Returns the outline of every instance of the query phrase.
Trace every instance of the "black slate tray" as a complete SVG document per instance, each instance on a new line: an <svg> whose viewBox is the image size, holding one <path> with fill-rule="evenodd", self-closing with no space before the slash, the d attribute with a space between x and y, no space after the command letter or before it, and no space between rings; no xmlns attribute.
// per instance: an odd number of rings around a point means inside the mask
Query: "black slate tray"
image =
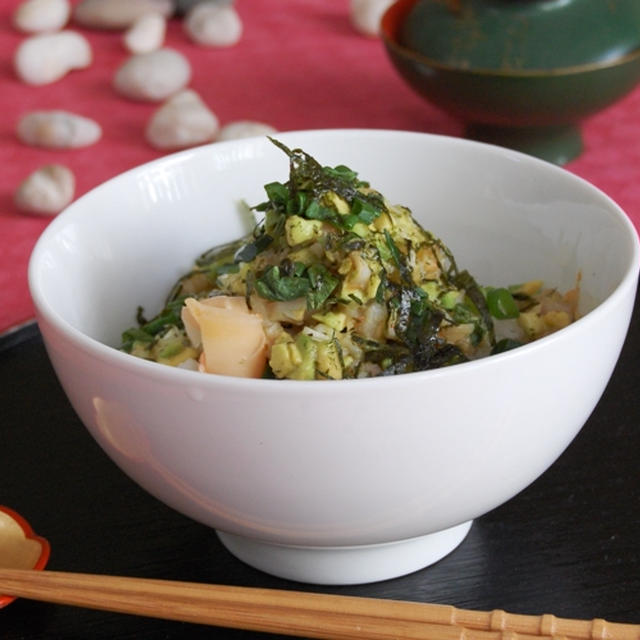
<svg viewBox="0 0 640 640"><path fill-rule="evenodd" d="M513 499L476 521L462 545L439 563L405 577L369 585L331 588L297 584L268 576L239 562L223 548L211 530L169 509L134 484L104 454L83 427L67 401L52 371L36 325L28 325L0 339L0 503L20 511L52 545L49 569L315 591L452 604L459 607L487 610L498 608L517 613L541 614L640 623L640 410L637 387L640 357L640 313L637 306L623 353L606 392L587 424L558 461L539 479ZM21 600L0 611L0 638L7 640L46 638L119 638L273 638L277 636L157 620Z"/></svg>

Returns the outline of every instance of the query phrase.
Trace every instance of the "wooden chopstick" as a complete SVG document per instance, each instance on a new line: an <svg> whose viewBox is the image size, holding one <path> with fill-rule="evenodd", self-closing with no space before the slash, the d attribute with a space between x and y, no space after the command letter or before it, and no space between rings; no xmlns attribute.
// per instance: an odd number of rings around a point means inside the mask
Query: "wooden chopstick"
<svg viewBox="0 0 640 640"><path fill-rule="evenodd" d="M564 638L580 640L640 640L640 625L608 622L600 619L582 620L560 618L547 614L541 616L512 614L499 610L487 612L462 609L446 605L279 590L226 586L148 579L43 571L0 569L0 593L50 602L187 622L311 638L350 640L369 638L373 640L407 639L450 640L545 640Z"/></svg>

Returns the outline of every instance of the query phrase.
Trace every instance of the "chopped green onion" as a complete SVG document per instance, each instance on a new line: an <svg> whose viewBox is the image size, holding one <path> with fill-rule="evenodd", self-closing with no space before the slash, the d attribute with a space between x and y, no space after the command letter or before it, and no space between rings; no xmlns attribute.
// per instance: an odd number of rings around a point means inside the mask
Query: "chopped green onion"
<svg viewBox="0 0 640 640"><path fill-rule="evenodd" d="M498 319L510 319L519 317L519 309L511 293L505 288L494 288L487 291L487 306L492 316Z"/></svg>
<svg viewBox="0 0 640 640"><path fill-rule="evenodd" d="M321 307L335 289L339 283L339 279L330 273L324 265L319 264L309 266L307 273L310 285L310 289L307 295L307 308L312 311Z"/></svg>
<svg viewBox="0 0 640 640"><path fill-rule="evenodd" d="M264 185L264 188L270 201L274 204L281 205L285 204L289 198L289 190L285 185L279 182L272 182Z"/></svg>
<svg viewBox="0 0 640 640"><path fill-rule="evenodd" d="M265 299L277 301L286 301L306 296L310 286L309 279L295 275L282 275L279 267L276 265L268 268L261 277L256 280L254 286L259 295Z"/></svg>
<svg viewBox="0 0 640 640"><path fill-rule="evenodd" d="M505 338L497 342L491 351L492 355L505 352L521 346L523 346L521 342L509 338Z"/></svg>

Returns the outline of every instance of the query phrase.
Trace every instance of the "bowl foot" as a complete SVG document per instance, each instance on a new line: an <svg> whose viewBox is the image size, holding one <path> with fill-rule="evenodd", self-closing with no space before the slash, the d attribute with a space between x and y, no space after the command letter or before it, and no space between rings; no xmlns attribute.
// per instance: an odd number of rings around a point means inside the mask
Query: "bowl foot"
<svg viewBox="0 0 640 640"><path fill-rule="evenodd" d="M528 127L507 127L478 124L471 124L466 127L465 134L467 138L513 149L535 156L558 165L563 165L579 156L583 150L583 142L581 132L578 126L572 125Z"/></svg>
<svg viewBox="0 0 640 640"><path fill-rule="evenodd" d="M253 567L279 577L300 582L329 585L363 584L398 577L416 571L436 562L455 549L467 534L473 522L469 521L451 528L419 537L387 543L357 546L325 547L286 545L264 542L233 534L217 531L218 536L225 547L240 560Z"/></svg>

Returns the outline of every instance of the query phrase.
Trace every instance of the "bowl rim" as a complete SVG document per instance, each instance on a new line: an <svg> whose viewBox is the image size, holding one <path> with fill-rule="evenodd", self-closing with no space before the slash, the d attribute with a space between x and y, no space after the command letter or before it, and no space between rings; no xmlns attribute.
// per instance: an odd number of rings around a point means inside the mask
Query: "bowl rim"
<svg viewBox="0 0 640 640"><path fill-rule="evenodd" d="M37 240L30 257L28 267L28 282L39 326L43 320L83 352L108 364L158 381L172 381L176 379L232 389L259 388L266 389L285 388L316 393L335 393L338 389L348 391L362 385L374 389L381 383L387 388L394 384L406 384L409 380L416 381L456 375L455 370L490 367L495 363L518 357L535 350L550 348L568 332L574 332L587 323L594 322L600 315L626 295L629 288L636 289L640 270L640 238L634 225L622 208L608 195L583 178L549 162L521 152L491 144L446 135L387 129L334 128L284 131L277 135L291 139L303 135L336 136L350 135L359 137L366 135L431 139L461 146L484 147L497 154L545 166L554 171L561 172L608 204L617 222L627 229L631 252L629 263L615 289L594 308L563 329L513 350L446 367L395 375L359 379L312 381L237 377L186 370L135 357L86 334L73 326L50 305L41 289L38 273L48 239L54 237L58 229L66 226L68 217L75 215L76 203L93 194L130 175L143 172L163 164L184 161L185 157L202 154L213 147L221 149L264 139L264 136L208 144L172 153L131 168L96 186L66 208L50 223Z"/></svg>
<svg viewBox="0 0 640 640"><path fill-rule="evenodd" d="M397 35L398 25L395 20L402 15L404 11L411 7L418 0L395 0L385 11L381 19L380 28L380 36L386 46L400 56L428 67L453 74L508 78L557 78L619 67L640 58L640 45L631 51L613 59L576 65L543 69L505 69L481 67L463 67L447 64L420 53L398 42Z"/></svg>

